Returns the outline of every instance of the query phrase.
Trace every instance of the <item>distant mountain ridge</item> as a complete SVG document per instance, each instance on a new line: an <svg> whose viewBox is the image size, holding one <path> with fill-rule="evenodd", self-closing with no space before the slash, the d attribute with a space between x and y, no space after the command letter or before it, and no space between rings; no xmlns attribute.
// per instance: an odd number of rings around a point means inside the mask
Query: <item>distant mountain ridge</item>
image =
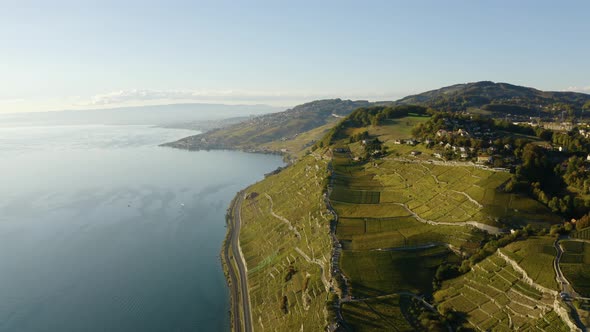
<svg viewBox="0 0 590 332"><path fill-rule="evenodd" d="M202 103L186 103L180 104L152 105L80 110L20 113L0 113L0 124L7 126L54 125L81 125L94 124L117 125L164 125L182 128L195 121L216 120L278 112L285 108L265 105L233 105Z"/></svg>
<svg viewBox="0 0 590 332"><path fill-rule="evenodd" d="M481 81L479 82L458 84L405 97L395 102L395 104L414 104L426 106L445 111L461 111L472 107L488 109L493 112L502 112L502 108L494 105L514 106L518 108L506 107L506 111L541 111L550 112L555 108L559 108L559 104L569 105L574 109L580 110L584 104L590 101L590 95L582 93L569 92L542 91L537 89L505 83L496 83L489 81Z"/></svg>

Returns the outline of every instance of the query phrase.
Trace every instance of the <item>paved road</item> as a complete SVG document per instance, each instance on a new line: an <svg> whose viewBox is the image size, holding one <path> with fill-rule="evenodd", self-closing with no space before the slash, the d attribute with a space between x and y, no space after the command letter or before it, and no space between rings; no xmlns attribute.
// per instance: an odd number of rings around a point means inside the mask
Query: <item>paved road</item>
<svg viewBox="0 0 590 332"><path fill-rule="evenodd" d="M563 274L560 267L560 261L563 255L563 251L559 243L562 239L563 240L567 239L567 237L561 236L556 239L554 246L557 252L556 258L554 261L554 269L556 273L557 280L560 285L561 290L566 293L573 298L579 298L580 296L575 291L567 279ZM576 307L572 304L570 298L564 299L565 304L569 307L573 318L576 324L582 331L586 331L586 328L581 319Z"/></svg>
<svg viewBox="0 0 590 332"><path fill-rule="evenodd" d="M230 289L232 301L232 311L233 323L232 321L233 330L239 332L244 331L249 332L253 331L252 327L250 305L247 282L247 276L245 264L241 257L239 245L239 235L241 224L241 219L240 212L243 199L243 192L239 192L232 206L232 216L229 220L229 231L224 250L224 257L228 270L231 283ZM237 272L235 269L229 254L230 247L237 267ZM240 311L243 312L244 318L243 323L241 320Z"/></svg>

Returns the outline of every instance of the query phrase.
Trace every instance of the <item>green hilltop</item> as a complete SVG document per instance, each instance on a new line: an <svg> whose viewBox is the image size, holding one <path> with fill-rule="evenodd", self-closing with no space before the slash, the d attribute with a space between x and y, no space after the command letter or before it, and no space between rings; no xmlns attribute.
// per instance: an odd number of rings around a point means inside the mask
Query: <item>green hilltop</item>
<svg viewBox="0 0 590 332"><path fill-rule="evenodd" d="M583 107L589 108L590 95L582 93L570 92L559 92L543 91L528 87L519 86L506 83L496 83L489 81L482 81L471 83L459 84L405 97L395 102L395 104L410 104L427 106L442 111L460 111L481 109L492 115L504 115L508 113L517 115L534 116L540 115L547 117L557 114L562 111L581 111Z"/></svg>

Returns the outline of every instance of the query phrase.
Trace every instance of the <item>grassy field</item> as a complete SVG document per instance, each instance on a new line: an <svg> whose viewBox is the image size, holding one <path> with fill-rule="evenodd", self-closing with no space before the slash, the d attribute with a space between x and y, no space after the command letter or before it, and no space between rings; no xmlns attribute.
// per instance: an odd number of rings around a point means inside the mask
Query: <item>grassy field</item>
<svg viewBox="0 0 590 332"><path fill-rule="evenodd" d="M402 312L403 308L400 302L400 296L396 295L386 297L374 300L368 300L360 302L352 302L344 303L342 307L342 313L348 325L355 331L361 332L370 331L393 331L406 332L414 331L413 327L404 319Z"/></svg>
<svg viewBox="0 0 590 332"><path fill-rule="evenodd" d="M328 235L330 218L323 201L323 185L326 176L327 161L308 156L294 165L248 188L249 198L245 199L242 208L242 229L240 233L240 242L246 261L254 327L256 331L286 331L297 330L316 331L323 330L327 323L327 313L325 303L328 295L326 282L329 278L329 264L331 249L331 243Z"/></svg>
<svg viewBox="0 0 590 332"><path fill-rule="evenodd" d="M564 253L560 262L561 269L564 275L579 294L585 297L590 297L590 243L567 241L562 241L561 245L564 249Z"/></svg>
<svg viewBox="0 0 590 332"><path fill-rule="evenodd" d="M556 294L543 293L532 287L523 280L523 276L509 265L499 255L492 255L476 265L471 271L460 277L443 283L442 289L434 294L435 299L439 304L439 311L452 310L464 314L466 319L466 326L471 326L482 331L500 331L523 330L552 331L570 331L553 309Z"/></svg>
<svg viewBox="0 0 590 332"><path fill-rule="evenodd" d="M557 253L553 245L555 239L551 237L533 237L526 240L512 243L500 250L505 254L516 261L527 273L535 282L550 289L559 290L556 280L556 276L553 267L553 262Z"/></svg>
<svg viewBox="0 0 590 332"><path fill-rule="evenodd" d="M369 133L370 135L379 137L382 142L389 142L393 143L394 140L399 139L408 139L412 137L412 131L413 127L429 120L430 116L409 116L401 118L385 120L383 124L379 126L369 128Z"/></svg>

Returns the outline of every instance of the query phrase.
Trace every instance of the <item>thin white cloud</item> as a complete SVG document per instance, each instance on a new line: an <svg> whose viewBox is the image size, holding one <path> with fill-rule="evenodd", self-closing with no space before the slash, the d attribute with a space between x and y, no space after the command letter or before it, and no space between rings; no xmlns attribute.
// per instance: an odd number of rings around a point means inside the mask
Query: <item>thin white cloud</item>
<svg viewBox="0 0 590 332"><path fill-rule="evenodd" d="M247 103L252 102L274 104L278 102L286 102L298 100L309 101L316 99L331 98L342 98L365 99L380 100L396 98L399 94L384 93L380 92L360 93L308 92L304 91L288 92L273 91L239 90L230 89L224 90L163 90L141 89L133 89L131 90L123 90L100 94L91 97L89 101L80 103L79 106L109 106L142 103L165 102L243 102Z"/></svg>
<svg viewBox="0 0 590 332"><path fill-rule="evenodd" d="M26 101L25 99L19 98L17 99L0 99L0 104L13 104L22 103Z"/></svg>
<svg viewBox="0 0 590 332"><path fill-rule="evenodd" d="M567 88L566 87L565 91L575 92L590 93L590 86L580 87L575 86L571 86Z"/></svg>
<svg viewBox="0 0 590 332"><path fill-rule="evenodd" d="M96 95L91 98L90 105L105 105L118 104L130 102L135 102L159 100L184 100L199 99L204 96L218 96L231 94L231 92L210 92L200 91L202 92L183 90L159 90L137 89L131 90L123 90Z"/></svg>

